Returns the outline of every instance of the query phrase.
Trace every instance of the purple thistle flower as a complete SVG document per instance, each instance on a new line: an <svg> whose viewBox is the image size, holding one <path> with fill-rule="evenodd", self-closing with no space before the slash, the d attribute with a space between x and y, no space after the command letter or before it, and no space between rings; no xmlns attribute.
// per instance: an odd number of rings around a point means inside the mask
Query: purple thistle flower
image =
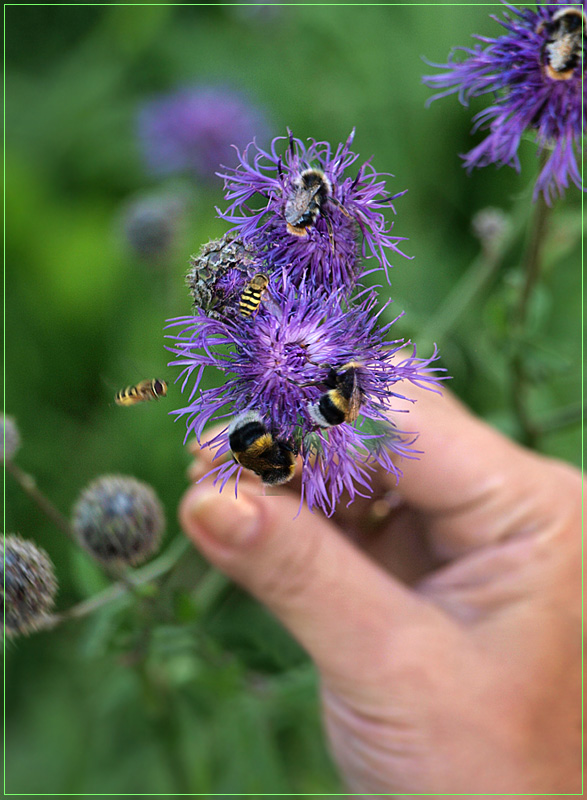
<svg viewBox="0 0 587 800"><path fill-rule="evenodd" d="M464 165L469 170L491 164L512 166L519 171L518 147L525 130L534 131L538 145L538 154L551 151L539 174L534 191L534 201L541 192L549 205L557 194L562 196L570 181L583 190L577 161L585 115L583 40L585 36L585 15L582 6L569 4L561 1L538 5L536 11L515 8L502 0L512 14L504 13L505 20L493 17L508 33L497 38L475 36L484 46L477 44L472 48L458 47L451 53L447 64L430 64L447 71L441 74L423 77L424 83L434 88L444 88L431 100L457 93L461 103L467 106L471 97L494 93L494 103L475 116L473 131L489 128L489 133L483 141L464 156ZM454 54L457 50L469 55L464 61L456 60Z"/></svg>
<svg viewBox="0 0 587 800"><path fill-rule="evenodd" d="M342 286L352 287L360 275L367 274L360 265L357 241L358 232L362 235L361 254L367 258L375 257L388 276L388 249L405 256L397 245L406 238L392 235L392 224L386 222L382 209L389 208L396 213L390 201L406 193L400 192L392 196L386 191L383 175L375 171L369 161L363 163L355 177L345 174L348 169L359 157L349 149L354 137L354 129L346 143L338 146L334 153L329 143L311 140L308 147L291 135L274 139L268 152L262 149L254 141L242 152L236 148L240 164L219 174L225 181L226 197L231 203L221 217L232 223L245 241L251 241L259 250L267 252L275 268L287 267L291 280L298 284L306 273L315 286L334 288ZM305 227L293 227L286 218L289 206L296 197L303 201L304 195L300 185L301 177L306 170L323 174L325 186L323 199L317 203L317 194L308 201L315 204L313 217ZM248 204L255 201L255 194L266 198L260 208L254 209ZM283 156L277 152L278 142L290 141Z"/></svg>
<svg viewBox="0 0 587 800"><path fill-rule="evenodd" d="M249 317L237 314L210 318L197 308L195 315L170 321L169 327L180 327L170 348L177 356L169 365L182 367L183 389L191 383L188 406L172 413L187 417L187 435L194 434L199 442L206 424L213 419L228 419L247 410L258 412L275 439L293 442L302 460L302 496L310 508L318 507L331 515L344 489L353 501L357 495L370 496L370 475L377 465L398 475L399 471L392 461L392 453L415 457L412 442L388 418L396 400L406 400L399 385L404 379L431 389L438 381L438 368L429 366L437 357L436 351L430 359L416 358L416 352L398 361L398 352L405 344L402 340L386 341L392 323L377 326L382 309L376 310L377 295L374 289L363 289L354 300L345 304L346 286L330 292L317 292L312 281L302 281L298 288L286 270L274 272L256 314ZM329 373L352 361L358 365L361 394L360 418L356 426L346 423L319 429L309 408L318 402L328 384ZM199 389L205 367L213 367L226 375L220 388ZM214 469L222 488L231 476L238 478L243 467L231 460ZM216 457L230 454L227 429L206 444L216 450Z"/></svg>
<svg viewBox="0 0 587 800"><path fill-rule="evenodd" d="M244 146L256 132L262 139L268 138L269 132L264 113L252 104L245 95L225 87L202 86L181 88L173 92L161 95L145 103L140 110L138 118L139 136L146 161L150 169L157 174L167 174L190 171L203 180L211 181L218 166L230 157L230 145Z"/></svg>

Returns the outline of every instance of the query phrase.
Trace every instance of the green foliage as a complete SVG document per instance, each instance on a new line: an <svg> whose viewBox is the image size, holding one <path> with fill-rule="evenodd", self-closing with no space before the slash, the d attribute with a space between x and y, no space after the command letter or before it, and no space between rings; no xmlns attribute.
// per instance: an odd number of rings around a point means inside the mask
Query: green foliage
<svg viewBox="0 0 587 800"><path fill-rule="evenodd" d="M130 255L120 232L120 211L131 194L158 188L141 163L135 132L136 107L151 94L183 83L224 82L246 91L267 109L276 135L291 127L297 136L342 141L356 125L355 148L381 171L391 172L390 190L410 189L397 203L396 234L409 237L404 249L413 260L397 258L391 276L392 315L407 310L396 330L428 351L437 340L454 390L479 413L511 435L523 435L512 398L512 358L520 356L539 450L578 463L580 406L581 231L580 198L574 188L552 213L543 252L543 270L520 329L512 321L523 280L522 255L536 161L532 141L522 143L522 176L510 169L483 169L467 177L457 155L472 147L471 117L483 104L465 110L454 98L424 108L430 93L419 81L427 68L420 57L442 62L453 45L469 43L470 33L495 34L487 6L284 6L264 15L264 9L224 6L9 6L6 10L7 73L6 78L6 411L17 418L23 443L17 459L65 514L84 486L103 472L129 474L154 486L167 509L171 537L175 535L175 510L186 485L183 422L174 425L167 412L184 404L163 347L164 320L188 313L191 304L183 281L190 253L226 230L213 208L223 204L219 179L213 188L182 183L190 198L188 222L172 257L155 266ZM17 642L7 652L7 791L14 793L285 793L334 793L343 791L326 753L320 729L315 676L303 652L261 607L207 570L191 553L161 583L105 606L91 616ZM62 610L89 597L108 585L101 572L39 514L7 478L7 528L40 543L57 566ZM496 205L510 214L513 233L489 268L470 229L472 213ZM167 399L128 410L113 405L115 391L146 377L161 377L171 385Z"/></svg>

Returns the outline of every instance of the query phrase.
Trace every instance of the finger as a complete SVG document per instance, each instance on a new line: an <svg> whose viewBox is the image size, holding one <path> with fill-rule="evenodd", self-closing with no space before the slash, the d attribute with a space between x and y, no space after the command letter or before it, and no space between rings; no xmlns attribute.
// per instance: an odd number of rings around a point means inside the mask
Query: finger
<svg viewBox="0 0 587 800"><path fill-rule="evenodd" d="M417 448L423 451L419 459L402 459L399 464L403 473L397 486L398 493L413 507L425 513L434 521L432 532L442 554L450 558L472 547L479 547L519 532L546 525L561 507L561 499L558 493L568 485L562 466L521 447L475 416L447 390L443 389L442 395L410 386L410 397L416 401L409 412L410 429L418 432Z"/></svg>
<svg viewBox="0 0 587 800"><path fill-rule="evenodd" d="M285 624L333 683L356 687L358 674L364 685L372 684L400 650L402 636L426 631L433 625L452 626L439 611L387 574L345 539L328 520L303 508L297 517L299 498L292 495L260 497L241 489L237 500L228 485L222 495L206 487L191 487L180 505L180 521L186 533L208 559L257 597Z"/></svg>

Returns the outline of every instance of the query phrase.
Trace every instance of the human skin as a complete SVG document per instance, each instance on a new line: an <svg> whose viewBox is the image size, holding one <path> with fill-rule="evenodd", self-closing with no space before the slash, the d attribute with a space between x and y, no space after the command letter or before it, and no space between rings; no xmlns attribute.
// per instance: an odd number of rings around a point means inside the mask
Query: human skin
<svg viewBox="0 0 587 800"><path fill-rule="evenodd" d="M445 389L442 394L413 388L408 427L419 432L420 459L400 462L403 473L397 486L392 475L377 475L376 502L364 500L340 509L331 521L304 508L295 519L300 499L294 490L263 496L255 475L240 482L238 500L228 485L220 496L209 480L190 486L179 507L184 531L208 559L264 603L308 651L319 671L325 726L335 761L351 793L501 795L581 793L581 475L574 467L524 450L475 417ZM210 468L210 452L193 447L197 459L190 472L194 482Z"/></svg>

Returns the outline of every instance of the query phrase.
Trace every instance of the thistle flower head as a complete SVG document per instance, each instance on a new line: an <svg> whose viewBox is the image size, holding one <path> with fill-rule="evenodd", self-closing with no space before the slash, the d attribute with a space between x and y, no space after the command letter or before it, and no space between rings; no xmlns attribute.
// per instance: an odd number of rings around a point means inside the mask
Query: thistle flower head
<svg viewBox="0 0 587 800"><path fill-rule="evenodd" d="M38 629L53 607L57 586L53 565L46 552L33 543L14 534L2 538L2 559L3 563L2 604L5 616L5 632L10 636L28 634Z"/></svg>
<svg viewBox="0 0 587 800"><path fill-rule="evenodd" d="M247 97L236 91L225 87L203 86L187 86L155 98L145 103L140 110L138 121L139 135L147 165L155 174L168 174L180 172L191 172L204 181L211 181L218 166L230 157L230 146L235 143L243 147L255 133L262 138L268 128L264 113L252 104Z"/></svg>
<svg viewBox="0 0 587 800"><path fill-rule="evenodd" d="M446 64L430 64L447 71L422 78L427 85L443 90L434 96L432 100L456 93L465 106L472 97L489 94L493 102L474 117L473 133L479 129L490 129L483 141L463 157L468 170L490 164L514 166L519 171L518 149L523 135L527 130L535 134L539 154L544 153L545 160L535 185L534 200L541 192L549 205L556 195L563 195L570 181L582 189L577 157L581 142L585 109L583 40L585 36L585 14L582 7L558 1L538 5L536 11L516 8L505 3L509 10L502 19L494 17L507 32L496 38L476 36L480 43L471 48L461 47L452 52ZM465 53L464 61L457 58L457 53Z"/></svg>
<svg viewBox="0 0 587 800"><path fill-rule="evenodd" d="M152 555L158 549L165 524L163 509L159 500L151 487L133 478L119 475L107 475L99 478L90 484L81 494L73 510L72 525L80 544L99 561L107 565L140 564Z"/></svg>
<svg viewBox="0 0 587 800"><path fill-rule="evenodd" d="M181 328L170 348L177 356L170 364L182 367L183 386L191 385L190 404L174 413L187 417L188 435L193 432L199 441L205 425L212 419L225 419L246 411L258 412L275 440L290 442L303 461L302 488L308 505L331 513L345 488L352 499L370 488L369 474L377 464L395 472L390 453L408 453L411 448L387 416L397 400L405 399L399 385L404 379L432 387L437 379L431 363L436 357L420 360L415 354L399 360L397 354L405 342L387 340L392 323L380 326L375 290L363 290L354 300L345 302L343 289L329 293L316 291L311 281L295 285L285 270L273 274L256 314L246 318L236 313L221 320L200 314L172 321L170 326ZM356 426L346 423L321 431L312 410L330 386L332 375L351 362L355 363L361 390L360 421ZM224 383L218 388L199 389L205 367L214 367L225 375ZM220 456L230 453L227 429L207 443ZM232 461L218 467L218 479L223 483L241 467Z"/></svg>
<svg viewBox="0 0 587 800"><path fill-rule="evenodd" d="M21 443L20 434L14 417L3 415L3 434L2 438L3 448L3 452L2 461L9 461L13 459L20 447Z"/></svg>
<svg viewBox="0 0 587 800"><path fill-rule="evenodd" d="M359 157L350 149L355 131L334 152L329 143L311 140L308 146L291 135L274 139L267 152L253 142L243 151L237 150L239 165L218 174L225 180L226 198L231 203L221 216L233 224L245 241L250 241L261 251L267 252L275 268L287 267L291 281L300 282L306 274L315 286L333 288L345 285L352 288L358 276L365 273L358 256L374 257L387 273L389 268L388 250L402 254L398 244L405 238L392 235L393 224L387 224L383 209L395 211L390 201L405 193L389 196L383 175L375 171L369 161L363 163L354 176L347 172ZM309 186L305 176L312 174L313 181ZM321 187L315 175L322 176Z"/></svg>

